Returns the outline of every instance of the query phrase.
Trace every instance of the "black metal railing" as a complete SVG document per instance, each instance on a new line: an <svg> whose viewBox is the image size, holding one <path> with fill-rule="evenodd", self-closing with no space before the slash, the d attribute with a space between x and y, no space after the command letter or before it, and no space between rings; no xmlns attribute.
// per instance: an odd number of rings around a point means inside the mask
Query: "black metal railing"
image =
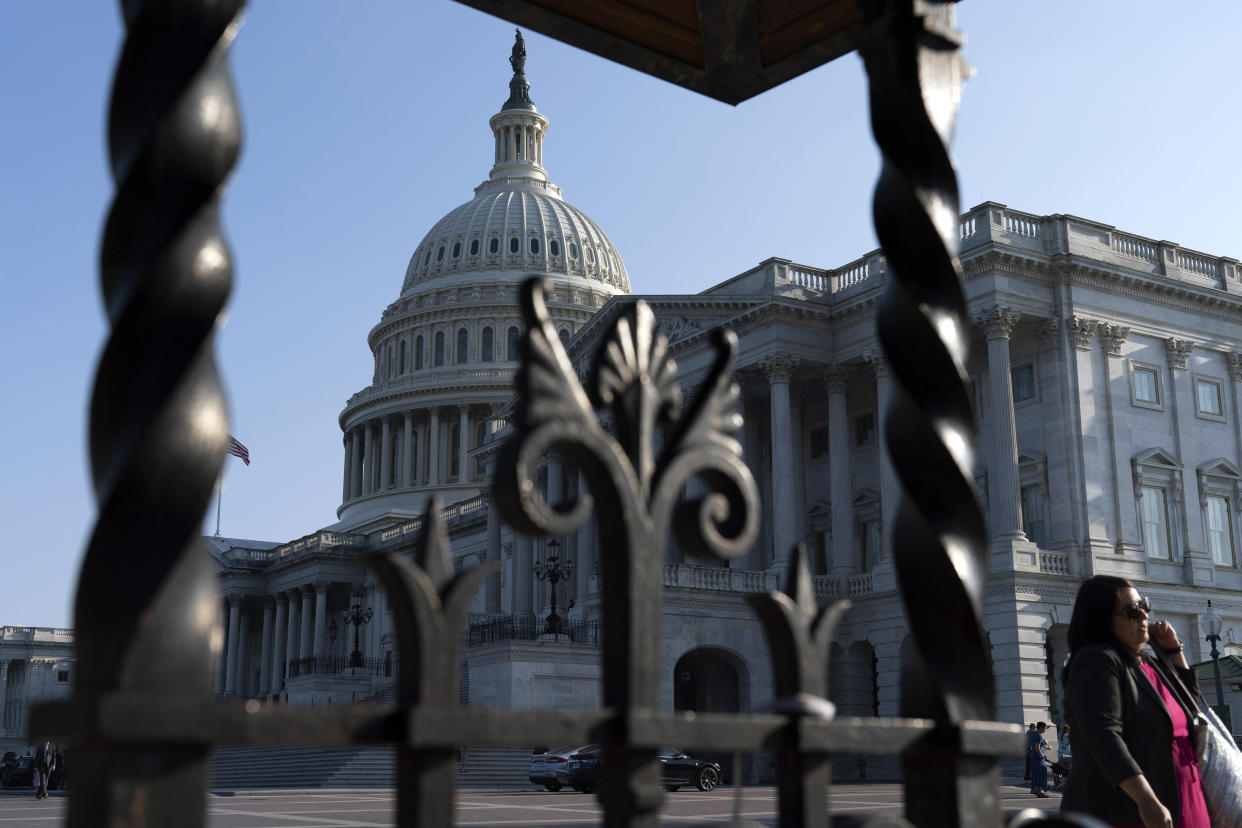
<svg viewBox="0 0 1242 828"><path fill-rule="evenodd" d="M288 678L315 675L374 677L393 677L396 673L397 659L373 658L365 658L353 661L349 656L334 656L321 655L294 659L289 662Z"/></svg>
<svg viewBox="0 0 1242 828"><path fill-rule="evenodd" d="M39 705L32 713L31 736L73 745L76 782L69 804L69 825L205 825L208 753L213 745L391 744L398 754L396 825L446 827L455 819L455 747L602 743L606 754L600 796L608 828L657 828L663 805L656 750L670 743L704 752L769 751L777 758L779 824L820 828L828 824L829 756L863 752L902 756L906 819L888 818L884 825L1000 826L998 757L1021 752L1021 726L995 722L993 678L979 625L987 562L981 513L970 479L975 432L963 380L967 324L956 255L957 181L946 150L964 74L950 3L935 0L862 0L862 52L871 87L872 127L884 161L873 214L893 278L879 316L880 338L898 384L883 413L888 454L904 489L894 528L898 580L909 618L952 617L953 624L918 624L902 673L902 718L834 718L826 696L833 625L849 603L817 604L801 547L791 558L785 591L750 597L770 643L775 708L759 713L666 713L661 702L663 567L668 536L720 560L746 554L756 539L760 515L756 484L741 458L733 334L715 331L715 363L684 411L673 365L649 307L638 302L616 317L596 360L589 388L580 384L546 311L541 284L528 281L521 294L525 326L513 439L504 447L492 490L507 522L524 534L565 536L595 511L600 526L602 707L591 711L490 710L460 706L460 635L474 594L500 562L455 572L439 505L430 503L414 562L392 552L369 558L388 595L401 662L393 704L306 708L216 703L209 693L215 629L203 622L216 600L217 578L198 535L228 440L227 406L212 358L213 339L231 282L230 250L219 225L219 198L240 149L240 119L227 63L243 0L187 0L178 3L124 1L126 39L114 80L108 134L116 192L103 238L101 283L111 326L91 405L90 450L99 515L81 570L75 612L79 671L72 701ZM553 449L579 466L591 494L553 509L539 496L538 461ZM760 62L757 46L740 36L721 45ZM745 2L723 4L731 21L755 16ZM707 492L693 499L681 497L692 476ZM1065 818L1025 820L1023 828L1076 822ZM515 82L525 55L514 47Z"/></svg>
<svg viewBox="0 0 1242 828"><path fill-rule="evenodd" d="M532 641L551 634L546 617L528 616L508 616L470 625L467 640L469 646L477 646L494 642L509 641ZM579 644L600 644L599 621L571 622L560 620L558 634L560 639Z"/></svg>

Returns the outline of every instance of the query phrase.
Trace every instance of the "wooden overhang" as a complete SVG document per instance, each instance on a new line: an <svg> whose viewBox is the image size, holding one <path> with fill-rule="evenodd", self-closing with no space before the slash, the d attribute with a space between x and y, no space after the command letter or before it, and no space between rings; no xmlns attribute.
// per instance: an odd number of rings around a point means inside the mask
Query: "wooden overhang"
<svg viewBox="0 0 1242 828"><path fill-rule="evenodd" d="M863 35L863 14L856 0L457 0L462 3L553 38L726 103L736 104L856 49Z"/></svg>

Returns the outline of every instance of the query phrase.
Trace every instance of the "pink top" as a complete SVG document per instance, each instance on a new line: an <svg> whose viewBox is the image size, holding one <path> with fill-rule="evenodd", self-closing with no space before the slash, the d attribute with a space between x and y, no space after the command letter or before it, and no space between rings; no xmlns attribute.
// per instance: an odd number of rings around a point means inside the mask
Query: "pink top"
<svg viewBox="0 0 1242 828"><path fill-rule="evenodd" d="M1194 749L1189 735L1189 723L1184 710L1165 685L1156 669L1144 660L1140 667L1161 697L1172 721L1173 729L1173 762L1181 809L1180 817L1174 823L1175 828L1211 828L1210 821L1205 802ZM1132 828L1142 828L1141 824ZM1170 803L1163 803L1168 807Z"/></svg>

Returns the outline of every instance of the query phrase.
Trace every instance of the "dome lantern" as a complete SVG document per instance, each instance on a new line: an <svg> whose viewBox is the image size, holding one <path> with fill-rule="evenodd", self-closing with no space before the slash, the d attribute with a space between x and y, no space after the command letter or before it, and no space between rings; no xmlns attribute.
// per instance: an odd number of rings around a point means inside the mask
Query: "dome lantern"
<svg viewBox="0 0 1242 828"><path fill-rule="evenodd" d="M514 74L509 83L510 95L499 112L489 122L495 136L494 163L490 175L492 181L514 178L530 178L547 182L547 174L542 164L543 140L549 121L537 111L529 95L530 84L524 72L526 53L523 38L518 30L510 59Z"/></svg>

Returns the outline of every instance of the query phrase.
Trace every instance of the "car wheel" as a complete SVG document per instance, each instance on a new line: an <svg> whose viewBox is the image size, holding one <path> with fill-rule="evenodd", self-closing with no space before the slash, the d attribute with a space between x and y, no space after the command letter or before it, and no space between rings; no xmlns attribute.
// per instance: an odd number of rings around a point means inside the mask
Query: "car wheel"
<svg viewBox="0 0 1242 828"><path fill-rule="evenodd" d="M590 784L586 785L582 785L580 789L582 793L589 794L594 794L598 790L597 786Z"/></svg>
<svg viewBox="0 0 1242 828"><path fill-rule="evenodd" d="M716 770L710 767L705 767L700 771L697 781L697 786L700 791L712 791L719 783L719 776Z"/></svg>
<svg viewBox="0 0 1242 828"><path fill-rule="evenodd" d="M665 785L665 790L671 792L675 792L679 790L681 786L675 785Z"/></svg>
<svg viewBox="0 0 1242 828"><path fill-rule="evenodd" d="M556 792L562 789L562 785L558 783L545 783L544 785L545 789L551 792Z"/></svg>

